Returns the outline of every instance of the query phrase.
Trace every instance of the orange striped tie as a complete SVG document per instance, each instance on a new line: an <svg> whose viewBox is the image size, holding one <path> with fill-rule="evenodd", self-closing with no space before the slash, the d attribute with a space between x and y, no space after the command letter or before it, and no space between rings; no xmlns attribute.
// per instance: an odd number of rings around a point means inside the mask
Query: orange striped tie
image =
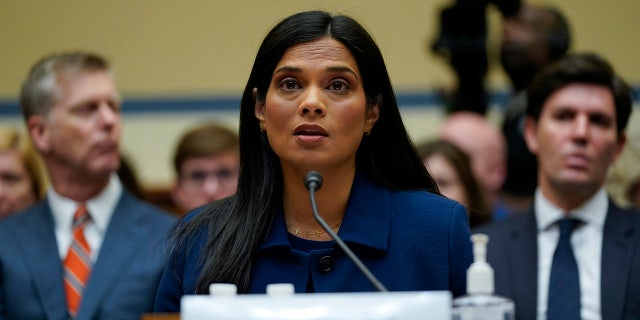
<svg viewBox="0 0 640 320"><path fill-rule="evenodd" d="M84 236L84 229L87 223L91 219L86 207L83 203L78 208L74 215L72 232L73 236L72 242L67 255L64 261L64 280L68 310L71 318L75 318L79 309L82 294L89 276L92 263L90 256L90 248Z"/></svg>

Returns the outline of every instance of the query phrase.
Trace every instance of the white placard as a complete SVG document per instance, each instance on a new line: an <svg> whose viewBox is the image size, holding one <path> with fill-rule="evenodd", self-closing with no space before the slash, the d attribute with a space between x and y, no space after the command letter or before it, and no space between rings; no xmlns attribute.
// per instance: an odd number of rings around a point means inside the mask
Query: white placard
<svg viewBox="0 0 640 320"><path fill-rule="evenodd" d="M337 320L388 320L392 319L415 320L419 319L446 320L451 320L451 307L452 297L450 291L425 291L421 292L357 293L317 293L269 296L262 294L249 294L234 296L187 295L182 297L180 320L199 320L208 319L233 320L237 319L250 320L287 320L291 319L302 320L310 319Z"/></svg>

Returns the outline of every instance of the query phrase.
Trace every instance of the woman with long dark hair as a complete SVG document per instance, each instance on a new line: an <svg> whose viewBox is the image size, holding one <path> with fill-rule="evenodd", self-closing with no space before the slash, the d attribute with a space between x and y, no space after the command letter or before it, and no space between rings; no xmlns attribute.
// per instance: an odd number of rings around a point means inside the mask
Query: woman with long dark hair
<svg viewBox="0 0 640 320"><path fill-rule="evenodd" d="M233 283L241 293L262 293L269 283L293 283L297 292L338 292L371 291L376 289L330 238L313 217L308 192L302 180L310 170L318 171L324 178L324 184L316 194L320 214L390 291L423 290L452 290L454 297L465 293L466 268L472 260L467 213L462 206L439 195L437 187L421 161L404 127L382 55L370 35L352 18L319 11L296 13L283 20L268 33L259 49L241 101L240 128L240 174L237 194L190 213L175 229L170 260L161 281L156 302L157 312L174 312L179 310L180 297L185 294L206 294L210 283Z"/></svg>
<svg viewBox="0 0 640 320"><path fill-rule="evenodd" d="M452 143L448 141L440 139L433 139L416 146L417 150L425 165L438 185L440 192L445 196L460 203L467 208L469 215L469 222L471 228L490 222L492 218L492 213L488 202L482 190L473 173L469 156L461 149Z"/></svg>

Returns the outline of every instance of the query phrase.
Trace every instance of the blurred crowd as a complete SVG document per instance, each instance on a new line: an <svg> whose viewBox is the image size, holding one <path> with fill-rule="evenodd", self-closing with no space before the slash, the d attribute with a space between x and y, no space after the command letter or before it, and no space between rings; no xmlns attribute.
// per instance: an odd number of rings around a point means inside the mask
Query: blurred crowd
<svg viewBox="0 0 640 320"><path fill-rule="evenodd" d="M136 314L151 311L165 260L159 244L169 234L188 237L198 226L186 223L187 229L173 229L175 221L191 212L217 213L224 208L236 213L245 205L230 201L244 182L243 196L254 201L268 192L251 196L252 178L285 194L280 196L292 207L298 204L282 189L288 177L301 174L289 162L306 160L284 158L282 168L270 170L284 176L284 181L265 182L267 174L257 170L275 156L288 155L286 146L278 145L278 124L266 121L265 103L279 101L256 87L245 93L243 104L256 124L255 137L241 133L265 147L243 145L242 153L263 156L246 162L242 169L256 176L241 181L241 135L238 130L215 122L201 122L182 132L171 156L175 178L170 186L150 187L139 180L134 153L128 154L121 150L121 100L107 60L97 54L79 51L51 54L36 62L23 83L20 100L25 122L24 128L0 127L0 222L0 241L6 244L14 229L24 227L26 232L14 235L27 243L24 249L40 259L28 263L58 268L65 275L59 301L52 297L51 305L62 304L72 318L79 314L95 314L104 306L105 317L120 318L114 310ZM501 233L492 229L477 229L543 208L562 207L562 201L576 200L580 208L604 204L608 196L621 207L640 208L640 147L624 134L629 114L611 120L604 112L578 119L587 98L603 86L612 91L617 115L631 97L623 80L617 77L606 60L596 55L571 52L571 30L569 20L556 8L518 1L458 1L442 12L440 30L432 49L446 57L459 82L456 91L442 98L446 116L435 136L417 143L404 157L423 163L402 171L399 166L388 165L406 174L412 170L436 185L430 191L455 201L467 210L470 230L483 230L500 239ZM593 182L593 192L584 198L578 197L584 189L559 186L565 177L554 176L555 141L567 135L575 145L595 144L602 149L600 168L607 178ZM487 96L483 83L486 72L486 23L483 11L490 5L497 5L502 15L501 65L510 79L511 90L498 124L487 116ZM0 248L0 312L20 310L38 316L27 297L8 292L36 282L6 260L22 251L21 245ZM363 150L382 158L371 139L391 144L377 131L389 124L380 110L382 95L367 100L365 130L352 135L363 141ZM589 92L573 82L552 87L583 69L612 76L613 85L603 85L600 77L587 78ZM581 103L580 108L556 111L551 116L541 111L548 101L563 98L562 94L569 96L566 101ZM308 126L295 131L302 135L328 136L320 128ZM280 91L299 89L300 84L287 78L277 84ZM87 265L105 280L88 283ZM353 172L354 186L368 188L366 182ZM331 83L330 90L345 90L346 83ZM239 230L246 226L229 220L221 222ZM324 231L302 233L326 240ZM44 278L38 280L58 289L56 280ZM380 164L358 158L358 166ZM596 133L583 133L590 124L599 128ZM545 127L555 120L564 122L565 126ZM318 108L303 112L319 116L323 111ZM269 225L262 225L255 231L265 235ZM222 231L212 231L211 236L230 236ZM335 196L344 201L345 212L348 194ZM584 159L573 159L576 167L583 165ZM197 249L213 250L202 242ZM176 283L163 279L171 290ZM562 130L572 120L571 132ZM211 215L212 222L227 218ZM213 270L217 262L204 266ZM84 290L82 306L78 297Z"/></svg>

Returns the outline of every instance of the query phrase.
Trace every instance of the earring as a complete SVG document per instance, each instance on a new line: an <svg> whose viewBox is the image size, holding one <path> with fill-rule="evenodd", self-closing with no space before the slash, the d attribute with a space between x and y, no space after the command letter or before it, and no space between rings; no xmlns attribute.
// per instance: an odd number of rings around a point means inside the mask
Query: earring
<svg viewBox="0 0 640 320"><path fill-rule="evenodd" d="M265 130L264 129L264 122L260 122L259 125L260 130L263 134Z"/></svg>
<svg viewBox="0 0 640 320"><path fill-rule="evenodd" d="M364 132L364 136L370 136L371 132L371 130Z"/></svg>

